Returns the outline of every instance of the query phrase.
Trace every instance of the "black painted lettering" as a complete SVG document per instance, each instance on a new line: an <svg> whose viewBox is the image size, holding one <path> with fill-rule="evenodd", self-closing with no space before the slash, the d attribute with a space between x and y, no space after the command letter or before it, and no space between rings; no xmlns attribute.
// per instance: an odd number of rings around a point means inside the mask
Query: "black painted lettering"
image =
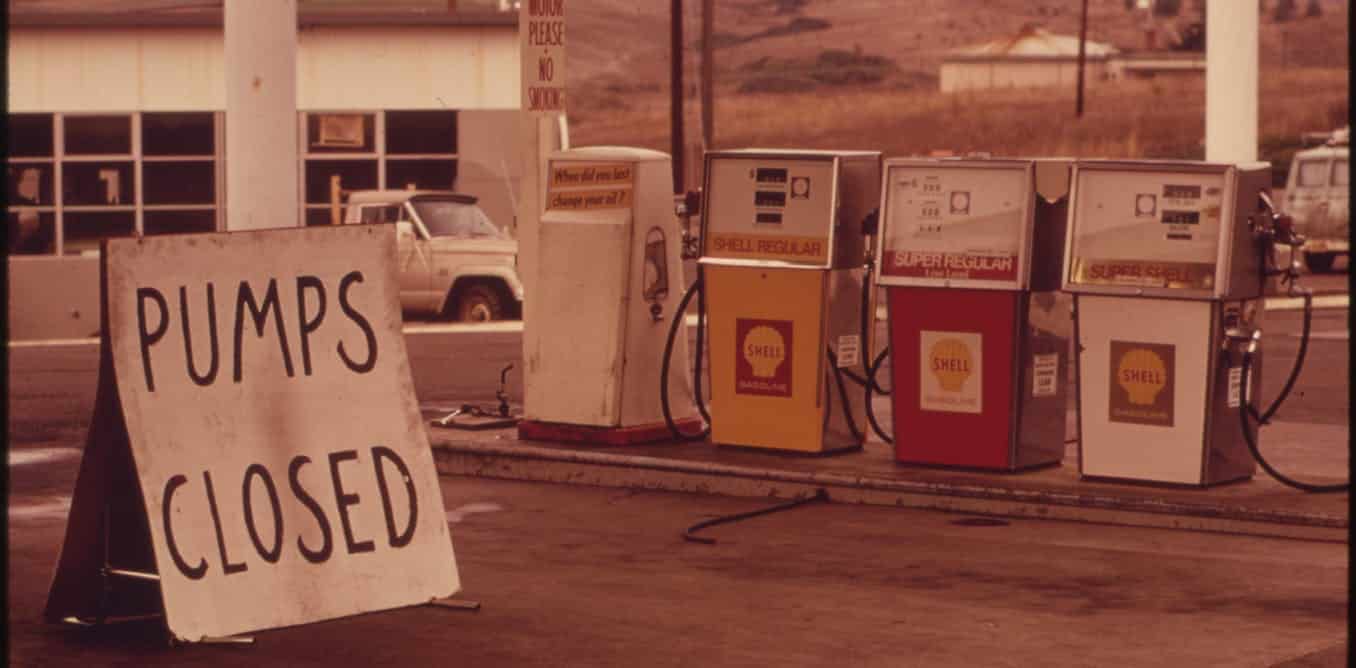
<svg viewBox="0 0 1356 668"><path fill-rule="evenodd" d="M350 554L375 551L374 541L357 541L354 537L348 512L348 507L360 503L360 495L345 493L339 473L339 464L343 462L358 459L357 451L352 450L333 452L329 456L330 471L340 518L345 537L347 549Z"/></svg>
<svg viewBox="0 0 1356 668"><path fill-rule="evenodd" d="M294 376L294 371L282 318L278 295L276 279L270 279L262 305L259 305L247 281L240 281L237 299L234 332L234 361L233 380L238 383L242 380L242 350L244 317L245 309L249 310L255 326L256 336L262 337L270 308L274 317L277 333L287 375Z"/></svg>
<svg viewBox="0 0 1356 668"><path fill-rule="evenodd" d="M214 285L210 282L206 285L207 301L208 325L210 337L210 364L206 375L197 372L192 342L189 310L187 302L187 289L184 285L179 288L179 300L187 370L190 377L198 386L208 386L215 380L219 366L219 351L214 292Z"/></svg>
<svg viewBox="0 0 1356 668"><path fill-rule="evenodd" d="M355 282L361 283L363 279L362 272L354 271L347 274L340 280L339 291L339 301L341 308L348 317L363 330L368 349L367 359L362 363L355 363L347 353L342 340L338 345L338 351L345 364L352 370L358 373L368 373L374 368L377 358L377 342L374 332L367 319L349 304L348 291L350 285Z"/></svg>
<svg viewBox="0 0 1356 668"><path fill-rule="evenodd" d="M172 498L176 489L187 482L186 476L178 474L171 477L166 484L162 499L163 526L166 540L170 555L175 565L183 575L193 581L204 577L208 567L204 557L197 566L189 566L183 557L175 540L171 518Z"/></svg>
<svg viewBox="0 0 1356 668"><path fill-rule="evenodd" d="M203 475L210 511L214 526L221 559L224 571L226 575L247 571L247 566L243 563L231 563L227 553L222 525L211 479L210 472L204 470Z"/></svg>
<svg viewBox="0 0 1356 668"><path fill-rule="evenodd" d="M276 563L281 555L282 545L283 521L279 499L276 487L267 469L262 464L254 463L247 468L242 487L243 506L246 525L252 541L260 556L269 563ZM273 517L274 535L271 549L265 548L257 530L253 511L251 482L256 477L263 481L265 489L268 494Z"/></svg>
<svg viewBox="0 0 1356 668"><path fill-rule="evenodd" d="M297 299L300 328L300 343L303 373L309 377L312 373L309 340L309 335L317 329L323 321L326 311L326 297L323 283L318 277L306 275L297 277ZM317 293L318 308L316 314L308 320L306 294L308 287Z"/></svg>
<svg viewBox="0 0 1356 668"><path fill-rule="evenodd" d="M293 458L289 466L289 480L292 491L297 498L315 517L322 535L322 544L319 549L313 550L307 547L299 535L297 545L304 558L311 563L322 563L328 560L332 552L332 532L328 521L322 509L318 503L301 485L298 475L303 465L310 463L310 458L302 455Z"/></svg>
<svg viewBox="0 0 1356 668"><path fill-rule="evenodd" d="M168 308L166 300L160 292L154 288L137 288L137 313L141 352L144 372L148 392L155 392L150 356L150 347L162 338L168 327ZM146 310L146 299L152 299L158 306L160 313L158 324L153 332L147 329Z"/></svg>
<svg viewBox="0 0 1356 668"><path fill-rule="evenodd" d="M402 459L393 451L383 446L375 446L372 450L374 465L391 546L397 548L405 546L412 540L418 517L418 502L414 484L409 471ZM406 526L398 534L395 525L394 512L382 463L385 459L397 467L405 484L409 507L409 515L406 521Z"/></svg>

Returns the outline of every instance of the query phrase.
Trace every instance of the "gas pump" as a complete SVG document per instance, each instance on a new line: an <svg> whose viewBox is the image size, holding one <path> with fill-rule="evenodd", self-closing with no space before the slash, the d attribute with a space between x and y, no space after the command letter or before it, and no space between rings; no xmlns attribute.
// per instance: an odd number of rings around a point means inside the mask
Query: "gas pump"
<svg viewBox="0 0 1356 668"><path fill-rule="evenodd" d="M1010 471L1059 464L1064 448L1067 355L1071 328L1068 297L1059 293L1059 262L1064 243L1070 160L942 159L892 159L885 162L876 271L878 284L886 287L892 372L895 459L902 463Z"/></svg>
<svg viewBox="0 0 1356 668"><path fill-rule="evenodd" d="M1260 385L1260 350L1251 352L1252 372L1245 375L1234 331L1260 331L1267 245L1259 245L1253 230L1266 212L1262 204L1271 176L1267 163L1224 164L1154 161L1080 161L1074 166L1069 239L1065 254L1063 288L1074 296L1077 355L1080 474L1085 477L1205 486L1252 477L1256 468L1246 442L1257 437L1255 424L1240 432L1236 412L1252 402Z"/></svg>
<svg viewBox="0 0 1356 668"><path fill-rule="evenodd" d="M618 147L587 147L557 152L549 156L545 208L540 224L538 284L528 299L541 300L540 322L524 323L524 417L517 427L522 439L629 444L670 438L668 423L689 429L702 426L691 399L693 390L684 374L661 372L659 363L669 322L684 320L678 304L682 282L681 233L672 200L672 173L668 154L642 149ZM687 369L686 329L680 327L681 341L674 352L676 369ZM660 392L668 399L661 407Z"/></svg>
<svg viewBox="0 0 1356 668"><path fill-rule="evenodd" d="M873 299L861 299L872 279L864 265L866 244L862 223L878 200L880 156L877 152L750 150L710 152L706 156L698 294L710 337L710 438L716 444L815 454L861 448L866 427L864 397L846 388L848 370L865 365L862 352L870 349L870 327L863 333L860 323L874 311Z"/></svg>

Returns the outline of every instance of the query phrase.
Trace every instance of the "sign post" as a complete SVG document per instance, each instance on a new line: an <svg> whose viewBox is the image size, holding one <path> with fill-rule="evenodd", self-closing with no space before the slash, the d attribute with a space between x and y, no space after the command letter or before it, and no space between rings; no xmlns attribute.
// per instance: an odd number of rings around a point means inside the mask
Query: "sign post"
<svg viewBox="0 0 1356 668"><path fill-rule="evenodd" d="M162 614L171 638L189 642L429 602L458 592L459 580L432 456L415 398L398 311L395 234L393 226L345 226L108 240L100 252L103 332L96 409L45 614L50 622Z"/></svg>
<svg viewBox="0 0 1356 668"><path fill-rule="evenodd" d="M519 273L524 286L524 297L522 306L524 359L530 359L527 352L536 334L536 324L543 322L543 308L549 306L536 297L541 294L538 278L540 259L540 219L545 208L546 174L546 158L554 150L567 148L564 137L556 138L560 130L554 126L565 113L566 107L566 0L521 0L519 21L521 103L522 168L523 180L517 218L519 249Z"/></svg>
<svg viewBox="0 0 1356 668"><path fill-rule="evenodd" d="M564 112L566 107L565 74L566 43L565 0L525 0L521 3L519 26L521 54L523 109L531 113Z"/></svg>

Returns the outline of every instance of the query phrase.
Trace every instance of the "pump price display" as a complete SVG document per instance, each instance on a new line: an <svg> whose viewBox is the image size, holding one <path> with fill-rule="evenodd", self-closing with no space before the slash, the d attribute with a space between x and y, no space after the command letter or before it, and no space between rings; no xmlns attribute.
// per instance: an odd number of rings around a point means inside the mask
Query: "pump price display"
<svg viewBox="0 0 1356 668"><path fill-rule="evenodd" d="M829 261L830 232L834 223L833 198L833 162L829 160L723 157L711 159L710 166L705 254L710 257L750 260L769 260L822 266Z"/></svg>
<svg viewBox="0 0 1356 668"><path fill-rule="evenodd" d="M889 167L881 276L911 279L1017 281L1019 259L1031 198L1027 166L1008 163L982 166L972 165L943 166L934 164L896 165Z"/></svg>
<svg viewBox="0 0 1356 668"><path fill-rule="evenodd" d="M1224 173L1149 171L1083 168L1078 171L1072 233L1074 238L1071 283L1183 289L1211 289L1214 285L1224 197Z"/></svg>

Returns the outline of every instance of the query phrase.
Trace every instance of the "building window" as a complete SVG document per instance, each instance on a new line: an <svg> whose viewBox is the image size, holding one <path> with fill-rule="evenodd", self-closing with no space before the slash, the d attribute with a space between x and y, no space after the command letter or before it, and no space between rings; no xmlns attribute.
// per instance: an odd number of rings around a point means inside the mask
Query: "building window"
<svg viewBox="0 0 1356 668"><path fill-rule="evenodd" d="M457 115L455 111L435 110L388 110L384 111L332 111L302 113L302 126L304 130L302 151L303 215L306 225L322 225L331 223L331 181L338 177L341 205L351 191L375 189L455 189L457 173Z"/></svg>
<svg viewBox="0 0 1356 668"><path fill-rule="evenodd" d="M196 233L211 232L215 230L215 212L210 210L153 210L144 212L144 231L146 235Z"/></svg>
<svg viewBox="0 0 1356 668"><path fill-rule="evenodd" d="M78 254L95 251L101 238L135 235L213 231L218 228L217 217L221 195L218 153L221 147L219 113L212 112L87 114L9 114L7 184L10 254Z"/></svg>
<svg viewBox="0 0 1356 668"><path fill-rule="evenodd" d="M63 216L63 254L68 255L92 254L98 251L100 240L115 237L129 237L135 234L135 211L81 210L75 211L65 210Z"/></svg>
<svg viewBox="0 0 1356 668"><path fill-rule="evenodd" d="M449 190L454 188L456 179L456 160L444 159L410 160L401 160L387 159L386 164L386 181L389 188L405 188Z"/></svg>
<svg viewBox="0 0 1356 668"><path fill-rule="evenodd" d="M69 160L63 163L63 202L65 206L118 206L134 209L134 163L130 161L104 162L75 162Z"/></svg>
<svg viewBox="0 0 1356 668"><path fill-rule="evenodd" d="M215 154L215 137L214 114L210 112L194 112L190 113L145 113L142 117L142 154L146 156L192 156L210 158Z"/></svg>
<svg viewBox="0 0 1356 668"><path fill-rule="evenodd" d="M348 113L309 114L307 125L307 150L312 153L375 153L374 134L374 114Z"/></svg>
<svg viewBox="0 0 1356 668"><path fill-rule="evenodd" d="M54 138L53 117L49 114L10 114L8 118L8 139L7 148L11 159L21 157L51 158L54 154Z"/></svg>
<svg viewBox="0 0 1356 668"><path fill-rule="evenodd" d="M457 153L457 120L456 113L452 111L389 111L385 113L386 139L386 153L391 155L432 154L443 155Z"/></svg>
<svg viewBox="0 0 1356 668"><path fill-rule="evenodd" d="M304 142L302 154L303 216L306 226L330 224L331 182L337 178L341 189L347 191L380 188L380 159L379 132L380 114L375 112L337 111L304 114Z"/></svg>
<svg viewBox="0 0 1356 668"><path fill-rule="evenodd" d="M12 159L7 167L8 187L8 201L11 206L50 206L54 203L53 190L53 173L51 161L18 161Z"/></svg>
<svg viewBox="0 0 1356 668"><path fill-rule="evenodd" d="M61 118L62 133L58 137L60 174L60 205L57 220L59 232L58 252L66 255L96 253L100 239L135 235L137 231L136 170L133 136L133 115L66 115Z"/></svg>
<svg viewBox="0 0 1356 668"><path fill-rule="evenodd" d="M8 241L7 252L11 254L52 254L56 252L55 144L54 116L48 114L10 114L8 118L7 149L9 153L7 164Z"/></svg>
<svg viewBox="0 0 1356 668"><path fill-rule="evenodd" d="M188 204L211 206L215 199L215 172L213 163L210 159L201 161L177 162L154 162L148 161L143 164L144 189L143 194L144 202L147 206Z"/></svg>
<svg viewBox="0 0 1356 668"><path fill-rule="evenodd" d="M55 230L55 214L50 211L44 211L26 207L20 208L10 206L8 213L9 230L8 235L8 253L13 254L54 254L56 245Z"/></svg>
<svg viewBox="0 0 1356 668"><path fill-rule="evenodd" d="M186 112L182 113L146 113L141 116L143 202L142 230L145 235L210 232L217 228L216 217L219 196L218 179L216 114L209 112Z"/></svg>
<svg viewBox="0 0 1356 668"><path fill-rule="evenodd" d="M405 188L450 190L455 188L457 169L457 117L454 111L387 111L385 115L386 141L384 167L386 187L396 189Z"/></svg>
<svg viewBox="0 0 1356 668"><path fill-rule="evenodd" d="M64 135L65 153L69 155L104 155L108 154L131 155L131 115L75 115L65 117Z"/></svg>

